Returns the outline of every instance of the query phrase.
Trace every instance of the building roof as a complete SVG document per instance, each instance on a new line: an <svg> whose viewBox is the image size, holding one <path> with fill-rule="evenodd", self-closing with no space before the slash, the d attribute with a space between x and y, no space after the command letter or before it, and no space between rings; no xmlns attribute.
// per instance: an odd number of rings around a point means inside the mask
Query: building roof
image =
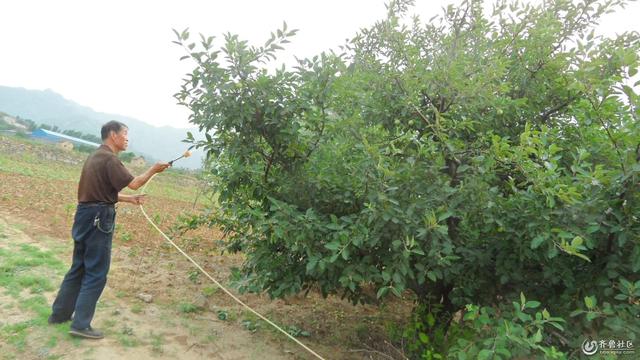
<svg viewBox="0 0 640 360"><path fill-rule="evenodd" d="M86 145L94 147L98 147L101 145L96 143L81 139L67 135L40 128L33 131L31 136L42 137L50 137L64 139L77 143Z"/></svg>

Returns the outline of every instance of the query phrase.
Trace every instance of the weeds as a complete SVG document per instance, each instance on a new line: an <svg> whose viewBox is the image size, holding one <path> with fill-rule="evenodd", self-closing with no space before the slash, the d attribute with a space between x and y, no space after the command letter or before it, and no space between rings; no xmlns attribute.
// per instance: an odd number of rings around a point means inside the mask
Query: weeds
<svg viewBox="0 0 640 360"><path fill-rule="evenodd" d="M219 288L216 286L208 286L203 288L202 293L205 297L210 297L215 294L219 291Z"/></svg>
<svg viewBox="0 0 640 360"><path fill-rule="evenodd" d="M150 331L149 335L151 339L152 352L160 354L164 352L163 348L164 340L164 339L162 334L156 334L155 335L153 331Z"/></svg>
<svg viewBox="0 0 640 360"><path fill-rule="evenodd" d="M199 279L200 275L200 272L197 270L193 270L188 273L188 277L191 282L195 284L196 284L200 283Z"/></svg>
<svg viewBox="0 0 640 360"><path fill-rule="evenodd" d="M180 303L178 307L179 311L182 313L188 314L189 313L196 313L201 311L202 309L199 307L193 304L189 303Z"/></svg>
<svg viewBox="0 0 640 360"><path fill-rule="evenodd" d="M119 238L121 242L126 243L130 242L131 241L133 237L131 233L127 231L123 231L123 232L119 234Z"/></svg>
<svg viewBox="0 0 640 360"><path fill-rule="evenodd" d="M142 312L142 308L141 304L137 303L135 304L133 304L131 308L131 312L135 314L138 314Z"/></svg>

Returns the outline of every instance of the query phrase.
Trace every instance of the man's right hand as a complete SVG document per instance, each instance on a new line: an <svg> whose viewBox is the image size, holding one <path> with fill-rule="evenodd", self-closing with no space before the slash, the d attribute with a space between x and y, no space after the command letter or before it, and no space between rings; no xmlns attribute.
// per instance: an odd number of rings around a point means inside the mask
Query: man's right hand
<svg viewBox="0 0 640 360"><path fill-rule="evenodd" d="M168 164L170 163L158 162L157 162L150 169L153 174L162 172L172 165Z"/></svg>

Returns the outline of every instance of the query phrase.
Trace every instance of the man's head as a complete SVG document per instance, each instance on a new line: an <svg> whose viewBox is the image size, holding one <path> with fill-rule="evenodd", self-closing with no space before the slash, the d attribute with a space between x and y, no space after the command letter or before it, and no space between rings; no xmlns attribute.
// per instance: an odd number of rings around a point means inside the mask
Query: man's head
<svg viewBox="0 0 640 360"><path fill-rule="evenodd" d="M128 127L124 124L118 121L112 120L103 125L101 129L101 137L104 144L108 146L117 153L118 152L126 150L128 143Z"/></svg>

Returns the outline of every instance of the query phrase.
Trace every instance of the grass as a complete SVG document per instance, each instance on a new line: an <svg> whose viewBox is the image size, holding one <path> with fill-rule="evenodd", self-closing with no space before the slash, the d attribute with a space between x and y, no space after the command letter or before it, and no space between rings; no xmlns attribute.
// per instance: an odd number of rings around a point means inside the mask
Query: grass
<svg viewBox="0 0 640 360"><path fill-rule="evenodd" d="M162 334L156 334L152 331L150 331L149 336L151 340L150 342L152 347L152 351L155 353L160 354L164 352L163 347L163 346L165 342L164 338Z"/></svg>
<svg viewBox="0 0 640 360"><path fill-rule="evenodd" d="M202 293L205 297L210 297L217 293L219 290L220 289L216 286L207 286L203 288Z"/></svg>
<svg viewBox="0 0 640 360"><path fill-rule="evenodd" d="M178 306L178 310L182 313L186 314L199 312L203 309L191 303L180 303Z"/></svg>
<svg viewBox="0 0 640 360"><path fill-rule="evenodd" d="M117 339L119 343L125 347L134 347L139 345L139 341L136 337L134 333L132 328L126 325L124 325L121 330L116 336Z"/></svg>
<svg viewBox="0 0 640 360"><path fill-rule="evenodd" d="M8 348L4 349L4 358L25 358L21 355L29 346L38 347L39 358L54 359L57 355L49 353L63 340L67 338L68 324L50 326L47 322L50 311L50 305L43 293L55 290L50 277L61 277L67 267L50 251L46 251L30 244L17 244L13 242L6 242L0 250L0 292L10 296L14 300L3 304L2 309L18 308L24 319L5 324L0 327L0 343L8 344ZM29 340L31 334L36 334L40 339L33 343ZM5 235L8 229L4 225L0 230L0 234Z"/></svg>
<svg viewBox="0 0 640 360"><path fill-rule="evenodd" d="M29 289L32 294L39 294L45 291L50 291L54 290L54 286L49 279L52 273L59 274L65 271L65 266L62 262L55 258L51 252L41 250L31 245L23 244L11 252L5 249L0 249L0 287L5 288L6 292L16 299L24 289Z"/></svg>
<svg viewBox="0 0 640 360"><path fill-rule="evenodd" d="M131 241L132 239L132 234L126 231L122 231L121 233L117 233L118 235L119 240L124 243L127 243Z"/></svg>
<svg viewBox="0 0 640 360"><path fill-rule="evenodd" d="M69 165L57 163L53 164L45 160L36 158L31 155L22 154L9 157L3 153L0 157L0 171L32 177L40 178L50 180L60 180L77 181L79 178L79 174L75 165Z"/></svg>
<svg viewBox="0 0 640 360"><path fill-rule="evenodd" d="M28 329L32 326L31 321L25 321L17 323L6 325L0 328L0 337L9 344L13 345L18 351L24 351L26 343L26 338L28 334Z"/></svg>
<svg viewBox="0 0 640 360"><path fill-rule="evenodd" d="M131 306L131 312L135 314L138 314L142 312L142 305L138 303L136 303Z"/></svg>
<svg viewBox="0 0 640 360"><path fill-rule="evenodd" d="M197 270L193 270L188 273L188 277L191 282L194 283L199 283L200 272Z"/></svg>
<svg viewBox="0 0 640 360"><path fill-rule="evenodd" d="M135 347L139 345L139 341L132 335L125 334L119 333L116 337L118 341L122 346L127 347Z"/></svg>

